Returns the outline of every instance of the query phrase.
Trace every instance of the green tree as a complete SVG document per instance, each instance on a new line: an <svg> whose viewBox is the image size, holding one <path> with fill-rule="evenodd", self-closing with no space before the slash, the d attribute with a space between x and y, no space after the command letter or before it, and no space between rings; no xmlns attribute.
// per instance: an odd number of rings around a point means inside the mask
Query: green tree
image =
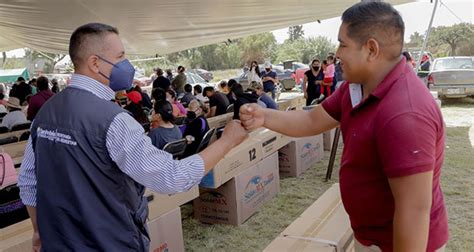
<svg viewBox="0 0 474 252"><path fill-rule="evenodd" d="M248 63L254 60L258 62L262 62L268 59L273 58L275 52L274 52L276 45L276 40L272 32L266 32L264 33L249 36L242 39L239 44L239 47L241 51L241 61L247 63Z"/></svg>
<svg viewBox="0 0 474 252"><path fill-rule="evenodd" d="M289 27L288 32L290 42L291 41L293 41L301 39L304 37L303 25L296 25L298 26L293 26Z"/></svg>
<svg viewBox="0 0 474 252"><path fill-rule="evenodd" d="M468 40L470 36L473 32L471 25L464 23L460 23L449 27L443 26L436 27L432 30L430 35L429 42L431 42L433 46L439 46L445 44L449 45L450 51L450 55L452 56L456 55L456 50L461 42Z"/></svg>
<svg viewBox="0 0 474 252"><path fill-rule="evenodd" d="M279 45L274 60L276 62L282 62L288 60L293 60L302 62L307 63L316 58L321 59L325 59L330 52L335 52L336 46L326 37L319 36L317 37L313 38L302 39L294 41L287 40L283 44Z"/></svg>
<svg viewBox="0 0 474 252"><path fill-rule="evenodd" d="M41 58L45 59L45 65L43 69L44 74L45 73L53 73L54 67L56 64L66 56L66 54L45 53L41 53L27 48L25 50L25 57L24 57L27 62L34 63L35 61L36 60Z"/></svg>
<svg viewBox="0 0 474 252"><path fill-rule="evenodd" d="M408 43L406 43L406 47L413 48L418 48L422 46L424 39L424 35L423 35L418 32L414 32L414 33L410 35L410 39Z"/></svg>

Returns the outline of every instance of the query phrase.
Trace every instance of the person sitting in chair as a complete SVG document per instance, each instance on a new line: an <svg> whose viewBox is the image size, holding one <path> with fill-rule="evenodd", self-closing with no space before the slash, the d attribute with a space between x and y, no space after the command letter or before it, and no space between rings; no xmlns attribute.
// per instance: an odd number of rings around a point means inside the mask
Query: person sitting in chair
<svg viewBox="0 0 474 252"><path fill-rule="evenodd" d="M187 145L184 155L184 157L190 156L196 153L197 149L201 142L204 136L209 129L209 125L205 117L206 112L207 114L207 109L203 103L197 100L193 100L188 104L188 109L187 118L189 121L183 134L183 136L192 136L194 139L194 141Z"/></svg>
<svg viewBox="0 0 474 252"><path fill-rule="evenodd" d="M154 106L154 110L152 113L151 127L152 127L148 136L151 138L152 144L158 148L158 149L162 149L167 143L172 142L178 140L182 138L181 132L177 126L173 123L175 119L173 115L173 109L171 104L167 101L157 101Z"/></svg>

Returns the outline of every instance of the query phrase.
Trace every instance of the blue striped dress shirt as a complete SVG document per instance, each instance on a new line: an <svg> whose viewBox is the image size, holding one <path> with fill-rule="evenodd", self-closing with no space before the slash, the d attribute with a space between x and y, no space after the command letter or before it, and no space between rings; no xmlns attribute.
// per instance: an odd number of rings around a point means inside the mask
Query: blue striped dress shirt
<svg viewBox="0 0 474 252"><path fill-rule="evenodd" d="M137 182L159 193L168 194L186 191L195 185L199 183L204 174L204 162L201 157L197 154L181 160L173 160L172 155L159 149L152 145L150 138L144 134L144 129L136 120L127 113L123 112L116 115L107 132L106 141L106 146L111 159L116 163L120 170L129 176ZM30 206L36 207L36 187L35 158L30 137L27 144L18 180L18 185L20 189L20 196L24 204ZM90 92L105 100L111 100L115 98L115 94L113 90L97 81L84 75L73 74L70 86L82 89Z"/></svg>

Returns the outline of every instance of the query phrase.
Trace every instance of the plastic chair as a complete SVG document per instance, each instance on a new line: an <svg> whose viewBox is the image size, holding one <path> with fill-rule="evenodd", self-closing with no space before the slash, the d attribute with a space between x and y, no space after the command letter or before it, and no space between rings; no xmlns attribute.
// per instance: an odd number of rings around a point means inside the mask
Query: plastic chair
<svg viewBox="0 0 474 252"><path fill-rule="evenodd" d="M184 153L186 148L187 142L188 141L184 138L179 140L167 143L163 148L163 150L171 154L172 154L174 159L180 159Z"/></svg>

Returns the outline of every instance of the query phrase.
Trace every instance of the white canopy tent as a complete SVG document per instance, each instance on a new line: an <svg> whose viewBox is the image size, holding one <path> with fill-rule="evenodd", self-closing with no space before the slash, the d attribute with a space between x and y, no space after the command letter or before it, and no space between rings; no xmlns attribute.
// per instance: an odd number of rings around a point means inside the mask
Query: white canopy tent
<svg viewBox="0 0 474 252"><path fill-rule="evenodd" d="M109 24L118 28L128 54L143 55L163 54L214 43L258 33L339 16L346 8L359 1L355 0L217 0L142 0L133 1L113 0L1 0L0 5L0 51L26 47L43 52L67 52L69 39L73 30L83 24L91 22L100 22ZM401 4L411 2L414 0L388 0L393 4Z"/></svg>

